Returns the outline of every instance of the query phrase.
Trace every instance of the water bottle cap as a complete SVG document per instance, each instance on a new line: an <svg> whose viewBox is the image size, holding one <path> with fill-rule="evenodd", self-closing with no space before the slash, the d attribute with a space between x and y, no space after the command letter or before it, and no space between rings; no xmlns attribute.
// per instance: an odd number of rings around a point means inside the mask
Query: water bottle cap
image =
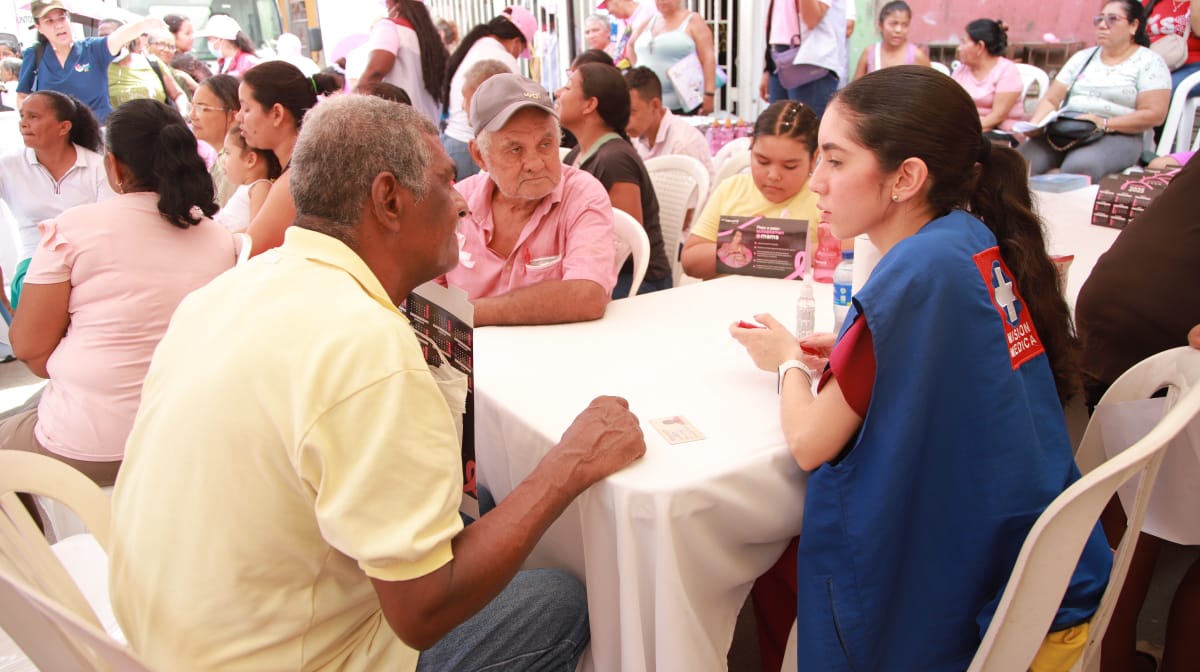
<svg viewBox="0 0 1200 672"><path fill-rule="evenodd" d="M851 260L854 258L854 254L853 250L843 250L840 257L844 260Z"/></svg>
<svg viewBox="0 0 1200 672"><path fill-rule="evenodd" d="M812 285L807 281L802 281L800 284L800 291L799 298L814 298L814 293Z"/></svg>

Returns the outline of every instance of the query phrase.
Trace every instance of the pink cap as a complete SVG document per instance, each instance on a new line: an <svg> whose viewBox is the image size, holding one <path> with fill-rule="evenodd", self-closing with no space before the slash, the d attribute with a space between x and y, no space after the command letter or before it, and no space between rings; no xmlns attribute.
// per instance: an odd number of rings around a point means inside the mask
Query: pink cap
<svg viewBox="0 0 1200 672"><path fill-rule="evenodd" d="M518 29L522 34L526 42L526 46L520 55L525 58L529 58L530 54L529 49L533 44L535 34L537 31L537 21L533 14L528 10L523 7L517 6L511 6L504 9L503 13Z"/></svg>

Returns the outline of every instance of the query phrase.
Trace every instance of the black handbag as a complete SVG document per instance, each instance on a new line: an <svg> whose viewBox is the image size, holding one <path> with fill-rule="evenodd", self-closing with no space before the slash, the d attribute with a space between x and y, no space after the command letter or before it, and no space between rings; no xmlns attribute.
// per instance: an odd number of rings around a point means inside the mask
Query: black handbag
<svg viewBox="0 0 1200 672"><path fill-rule="evenodd" d="M1067 113L1060 113L1056 119L1046 126L1045 135L1048 144L1057 151L1063 152L1092 143L1101 138L1106 133L1092 121L1080 118L1078 113ZM1095 47L1073 80L1061 104L1060 109L1066 106L1075 83L1078 78L1086 69L1099 50L1099 47Z"/></svg>
<svg viewBox="0 0 1200 672"><path fill-rule="evenodd" d="M1047 142L1055 151L1063 152L1092 143L1100 138L1105 134L1103 130L1090 120L1078 118L1072 113L1064 113L1048 125L1045 132Z"/></svg>

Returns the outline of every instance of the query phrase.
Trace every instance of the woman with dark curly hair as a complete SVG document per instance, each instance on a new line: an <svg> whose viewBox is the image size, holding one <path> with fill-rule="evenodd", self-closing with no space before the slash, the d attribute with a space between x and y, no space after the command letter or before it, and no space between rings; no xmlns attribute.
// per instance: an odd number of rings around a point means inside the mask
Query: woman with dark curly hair
<svg viewBox="0 0 1200 672"><path fill-rule="evenodd" d="M141 386L153 352L180 300L234 264L233 237L208 217L217 211L211 178L196 151L195 138L177 112L159 101L140 99L124 104L108 117L106 166L109 183L118 195L104 202L76 207L39 224L42 235L27 275L23 302L9 330L13 351L35 374L49 379L37 407L0 421L0 448L38 452L66 462L102 485L113 484L139 403Z"/></svg>

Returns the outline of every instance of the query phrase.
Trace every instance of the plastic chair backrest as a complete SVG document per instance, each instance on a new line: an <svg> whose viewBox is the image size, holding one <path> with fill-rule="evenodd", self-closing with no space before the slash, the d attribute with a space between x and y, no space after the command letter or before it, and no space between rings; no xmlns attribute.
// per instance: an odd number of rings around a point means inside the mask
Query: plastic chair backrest
<svg viewBox="0 0 1200 672"><path fill-rule="evenodd" d="M951 72L950 68L946 65L938 61L934 61L929 64L933 69L945 75L949 76Z"/></svg>
<svg viewBox="0 0 1200 672"><path fill-rule="evenodd" d="M1027 95L1032 84L1037 83L1038 91L1036 98L1032 101L1032 106L1026 106L1022 109L1036 110L1037 106L1046 94L1049 86L1049 77L1047 73L1037 66L1024 63L1017 63L1016 67L1021 77L1023 88L1018 103L1024 106L1027 99Z"/></svg>
<svg viewBox="0 0 1200 672"><path fill-rule="evenodd" d="M1193 124L1199 98L1189 98L1189 95L1196 86L1200 85L1200 72L1196 72L1183 79L1172 94L1168 114L1163 126L1156 154L1161 156L1184 151L1193 146L1192 139Z"/></svg>
<svg viewBox="0 0 1200 672"><path fill-rule="evenodd" d="M252 240L250 234L243 232L233 233L235 249L235 265L240 265L246 262L250 257L252 249Z"/></svg>
<svg viewBox="0 0 1200 672"><path fill-rule="evenodd" d="M751 158L751 151L747 149L735 153L726 160L716 172L715 183L719 185L723 181L728 178L743 172L750 168Z"/></svg>
<svg viewBox="0 0 1200 672"><path fill-rule="evenodd" d="M108 496L86 476L67 465L47 456L17 451L0 451L0 517L0 569L5 569L98 627L100 623L78 586L55 554L16 493L23 492L62 501L80 517L102 547L107 548L110 528L110 501Z"/></svg>
<svg viewBox="0 0 1200 672"><path fill-rule="evenodd" d="M126 647L110 637L101 629L81 618L70 610L48 598L35 588L0 567L0 624L39 669L69 672L91 672L97 670L110 670L114 672L149 672L150 668Z"/></svg>
<svg viewBox="0 0 1200 672"><path fill-rule="evenodd" d="M671 266L674 284L678 284L683 272L679 257L679 245L692 196L697 196L693 215L698 217L708 193L709 177L707 169L701 162L690 156L672 155L651 158L645 162L659 205L659 220L664 242L664 248Z"/></svg>
<svg viewBox="0 0 1200 672"><path fill-rule="evenodd" d="M635 296L643 280L649 263L650 247L648 236L643 226L630 214L617 208L613 208L613 226L615 239L614 243L617 251L616 258L616 267L618 271L631 254L633 258L633 277L629 296Z"/></svg>
<svg viewBox="0 0 1200 672"><path fill-rule="evenodd" d="M730 141L721 147L713 158L714 172L719 173L722 167L727 160L735 154L741 153L744 150L749 150L752 143L752 138L748 137L742 137ZM716 178L713 183L719 183L720 179Z"/></svg>
<svg viewBox="0 0 1200 672"><path fill-rule="evenodd" d="M1089 626L1088 641L1075 669L1089 669L1099 660L1100 644L1125 578L1161 461L1168 443L1200 413L1200 351L1185 347L1160 353L1140 362L1116 380L1099 404L1150 397L1158 388L1172 387L1174 399L1168 397L1169 410L1147 435L1119 454L1089 469L1081 466L1084 476L1053 500L1032 527L1021 550L997 610L968 671L986 672L1028 669L1048 631L1085 545L1103 510L1120 485L1141 474L1126 530L1116 550L1108 585ZM1099 443L1099 423L1091 422L1080 445Z"/></svg>

